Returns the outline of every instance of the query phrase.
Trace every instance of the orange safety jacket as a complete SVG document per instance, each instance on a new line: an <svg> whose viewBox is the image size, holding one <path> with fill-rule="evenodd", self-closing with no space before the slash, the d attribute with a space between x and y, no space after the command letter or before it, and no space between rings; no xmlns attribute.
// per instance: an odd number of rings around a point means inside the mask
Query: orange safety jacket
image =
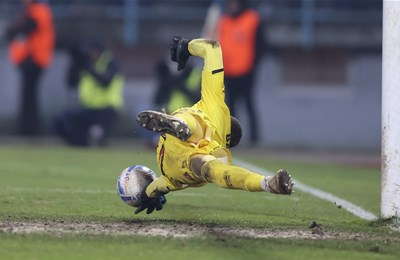
<svg viewBox="0 0 400 260"><path fill-rule="evenodd" d="M38 3L33 3L28 6L27 11L27 16L28 16L35 20L36 28L30 33L27 36L25 40L17 39L13 40L10 44L10 58L12 63L19 65L27 58L30 56L36 64L43 68L48 67L52 59L55 39L55 36L51 10L46 4Z"/></svg>
<svg viewBox="0 0 400 260"><path fill-rule="evenodd" d="M237 17L233 17L228 15L222 15L219 25L219 41L222 47L224 70L226 76L242 76L248 73L253 69L255 58L256 33L260 20L258 13L253 10L247 10Z"/></svg>

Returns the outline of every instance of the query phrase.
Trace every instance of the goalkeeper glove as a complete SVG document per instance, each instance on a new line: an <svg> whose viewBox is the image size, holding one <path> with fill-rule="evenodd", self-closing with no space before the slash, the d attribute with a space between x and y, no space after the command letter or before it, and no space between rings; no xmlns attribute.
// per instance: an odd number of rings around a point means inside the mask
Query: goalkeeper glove
<svg viewBox="0 0 400 260"><path fill-rule="evenodd" d="M191 55L189 51L188 50L188 45L190 41L190 40L178 36L174 36L173 39L172 43L170 46L170 50L171 60L178 63L177 71L178 70L179 71L185 68L186 63L189 58Z"/></svg>
<svg viewBox="0 0 400 260"><path fill-rule="evenodd" d="M145 193L144 195L145 199L144 199L139 207L135 210L135 214L137 214L141 212L146 209L147 209L147 214L151 214L154 210L157 210L158 211L162 209L164 204L166 203L166 199L164 195L159 196L161 197L155 198L149 198Z"/></svg>

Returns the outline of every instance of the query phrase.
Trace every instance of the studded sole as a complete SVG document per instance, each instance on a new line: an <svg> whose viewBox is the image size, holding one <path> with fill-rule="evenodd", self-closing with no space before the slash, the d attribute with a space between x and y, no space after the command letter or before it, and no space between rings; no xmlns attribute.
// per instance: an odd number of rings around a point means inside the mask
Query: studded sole
<svg viewBox="0 0 400 260"><path fill-rule="evenodd" d="M181 140L186 141L191 135L190 129L184 121L176 117L163 113L155 111L150 110L146 110L139 113L137 117L137 120L141 126L152 131L170 134Z"/></svg>
<svg viewBox="0 0 400 260"><path fill-rule="evenodd" d="M291 176L288 174L286 170L279 170L277 174L278 174L279 184L279 189L281 194L286 194L291 195L291 194L293 191L293 184L294 184L291 179Z"/></svg>

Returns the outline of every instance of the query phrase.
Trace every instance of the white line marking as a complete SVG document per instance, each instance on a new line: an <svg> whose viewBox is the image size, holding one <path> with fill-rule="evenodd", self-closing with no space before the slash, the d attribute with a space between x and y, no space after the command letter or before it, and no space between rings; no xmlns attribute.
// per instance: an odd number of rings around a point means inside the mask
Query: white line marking
<svg viewBox="0 0 400 260"><path fill-rule="evenodd" d="M373 213L369 212L354 204L329 193L312 187L299 182L296 180L294 180L296 184L294 185L295 189L303 192L308 193L320 199L328 201L340 206L344 209L356 216L362 219L370 221L378 219ZM259 167L252 164L247 163L236 158L234 158L235 164L237 165L267 176L273 175L275 174L271 172Z"/></svg>

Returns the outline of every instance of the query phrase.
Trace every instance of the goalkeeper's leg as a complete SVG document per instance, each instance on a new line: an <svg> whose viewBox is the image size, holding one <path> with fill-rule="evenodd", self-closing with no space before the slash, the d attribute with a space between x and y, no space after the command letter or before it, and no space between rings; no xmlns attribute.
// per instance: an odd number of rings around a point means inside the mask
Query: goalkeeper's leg
<svg viewBox="0 0 400 260"><path fill-rule="evenodd" d="M195 39L190 41L182 39L185 44L181 46L187 46L179 51L188 52L192 55L200 57L204 59L202 82L201 101L198 102L196 109L200 109L204 111L212 111L212 113L208 113L208 117L218 125L230 122L230 113L224 102L225 95L223 81L223 71L222 52L219 43L215 41L203 39ZM150 110L143 111L138 114L137 121L144 127L150 130L158 132L167 133L176 137L181 140L195 143L204 138L205 130L205 125L201 118L180 109L172 115ZM227 119L220 124L221 118Z"/></svg>
<svg viewBox="0 0 400 260"><path fill-rule="evenodd" d="M204 138L205 130L200 117L191 114L183 110L179 110L173 115L169 115L161 112L149 110L145 110L138 114L137 121L144 127L150 130L163 133L167 133L174 136L180 140L195 143Z"/></svg>
<svg viewBox="0 0 400 260"><path fill-rule="evenodd" d="M188 50L191 55L200 57L204 59L203 71L206 72L218 73L219 71L223 69L223 65L222 52L220 45L217 41L213 40L203 39L192 39L188 44Z"/></svg>
<svg viewBox="0 0 400 260"><path fill-rule="evenodd" d="M228 165L222 162L216 158L210 155L194 155L191 159L191 168L197 175L201 176L209 182L215 183L219 186L230 189L239 189L253 192L262 191L266 191L277 194L290 195L292 191L294 183L293 183L289 174L284 170L280 170L273 176L266 176L253 172L241 167Z"/></svg>

